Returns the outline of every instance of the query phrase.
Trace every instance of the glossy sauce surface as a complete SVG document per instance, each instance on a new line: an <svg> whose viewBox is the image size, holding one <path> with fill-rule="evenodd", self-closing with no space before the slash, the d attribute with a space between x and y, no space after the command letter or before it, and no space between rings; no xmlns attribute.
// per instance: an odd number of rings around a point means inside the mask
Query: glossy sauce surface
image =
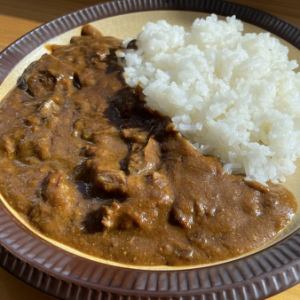
<svg viewBox="0 0 300 300"><path fill-rule="evenodd" d="M18 86L3 101L0 108L0 168L6 172L0 172L0 190L12 206L44 234L86 253L110 260L139 265L184 265L213 262L236 256L255 249L273 238L291 219L297 208L294 197L283 186L271 185L267 188L255 183L246 183L242 176L224 174L222 166L218 159L202 155L183 137L175 131L170 120L146 108L140 91L128 88L122 78L122 67L115 54L121 42L111 37L104 37L92 28L88 26L83 28L83 37L73 37L69 46L52 46L52 54L43 56L39 61L30 65L18 81Z"/></svg>

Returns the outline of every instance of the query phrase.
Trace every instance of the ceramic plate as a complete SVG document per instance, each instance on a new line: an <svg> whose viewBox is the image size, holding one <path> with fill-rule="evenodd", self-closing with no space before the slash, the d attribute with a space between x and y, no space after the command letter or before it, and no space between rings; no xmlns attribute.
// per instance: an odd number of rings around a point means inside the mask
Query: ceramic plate
<svg viewBox="0 0 300 300"><path fill-rule="evenodd" d="M113 297L117 299L126 297L137 298L147 297L154 298L191 298L201 296L201 299L261 299L281 291L299 282L300 278L300 210L287 228L268 244L254 252L245 254L241 257L215 264L184 267L145 267L131 266L107 261L87 255L43 236L23 220L7 203L1 196L0 207L0 264L6 269L26 282L54 296L67 299L98 299ZM200 1L124 0L100 4L63 16L44 25L25 35L6 49L0 55L0 100L15 86L17 79L29 63L39 58L42 54L47 52L45 45L54 43L59 44L67 44L72 36L79 35L82 24L91 23L105 35L110 35L121 38L134 37L146 22L162 19L188 27L196 17L203 17L210 13L215 13L221 16L235 15L246 23L246 31L253 32L270 31L280 37L290 50L290 58L300 60L300 30L268 14L246 7L222 1ZM288 178L286 186L300 200L300 166L298 162L298 173Z"/></svg>

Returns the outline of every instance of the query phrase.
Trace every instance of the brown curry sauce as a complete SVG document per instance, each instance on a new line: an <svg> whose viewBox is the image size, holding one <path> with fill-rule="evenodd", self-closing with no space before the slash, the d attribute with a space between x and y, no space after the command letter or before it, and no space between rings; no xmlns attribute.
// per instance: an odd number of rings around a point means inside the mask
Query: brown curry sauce
<svg viewBox="0 0 300 300"><path fill-rule="evenodd" d="M90 26L84 26L81 37L73 37L69 45L51 47L53 53L44 55L40 60L31 64L19 79L17 85L0 105L0 168L0 190L4 196L17 211L44 234L81 251L105 259L137 265L185 265L214 262L243 254L262 245L274 237L291 219L297 208L293 195L280 185L271 185L267 188L254 183L247 183L242 176L224 174L222 166L218 159L201 154L173 128L171 121L146 107L141 92L127 87L122 78L122 68L115 53L120 46L120 40L104 36Z"/></svg>

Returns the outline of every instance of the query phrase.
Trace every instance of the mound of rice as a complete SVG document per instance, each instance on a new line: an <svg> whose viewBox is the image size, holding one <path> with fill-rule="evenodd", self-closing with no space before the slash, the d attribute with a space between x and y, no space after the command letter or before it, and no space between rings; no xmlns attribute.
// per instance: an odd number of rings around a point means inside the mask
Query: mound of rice
<svg viewBox="0 0 300 300"><path fill-rule="evenodd" d="M288 59L288 48L268 33L243 33L243 23L232 16L223 21L218 19L215 14L203 19L196 19L189 32L179 26L168 24L165 20L146 24L137 38L138 50L127 50L124 55L126 64L124 75L127 84L133 87L140 85L143 89L147 104L152 108L171 117L177 129L197 147L206 154L218 156L223 161L226 172L244 173L248 179L264 183L270 180L274 182L284 181L286 175L292 174L295 170L295 161L300 155L300 73L295 71L298 66L297 62Z"/></svg>

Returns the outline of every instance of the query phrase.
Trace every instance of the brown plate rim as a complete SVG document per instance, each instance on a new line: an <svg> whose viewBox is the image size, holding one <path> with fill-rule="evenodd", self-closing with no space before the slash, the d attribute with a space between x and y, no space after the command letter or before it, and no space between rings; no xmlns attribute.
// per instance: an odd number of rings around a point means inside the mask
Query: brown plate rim
<svg viewBox="0 0 300 300"><path fill-rule="evenodd" d="M170 299L183 297L189 299L198 298L203 300L214 299L263 299L279 292L300 282L300 230L297 231L282 241L264 250L244 258L226 263L209 267L175 271L139 270L107 265L76 256L50 244L37 237L16 220L4 206L0 203L0 265L17 277L37 288L54 296L65 299L104 299L113 297L114 299L129 298L162 298ZM104 18L132 12L151 10L184 10L214 13L225 16L234 14L242 20L251 23L282 37L300 50L300 30L293 26L269 14L243 5L217 0L121 0L97 4L58 18L35 29L19 39L0 53L0 84L17 63L25 56L40 45L58 35L81 25Z"/></svg>

